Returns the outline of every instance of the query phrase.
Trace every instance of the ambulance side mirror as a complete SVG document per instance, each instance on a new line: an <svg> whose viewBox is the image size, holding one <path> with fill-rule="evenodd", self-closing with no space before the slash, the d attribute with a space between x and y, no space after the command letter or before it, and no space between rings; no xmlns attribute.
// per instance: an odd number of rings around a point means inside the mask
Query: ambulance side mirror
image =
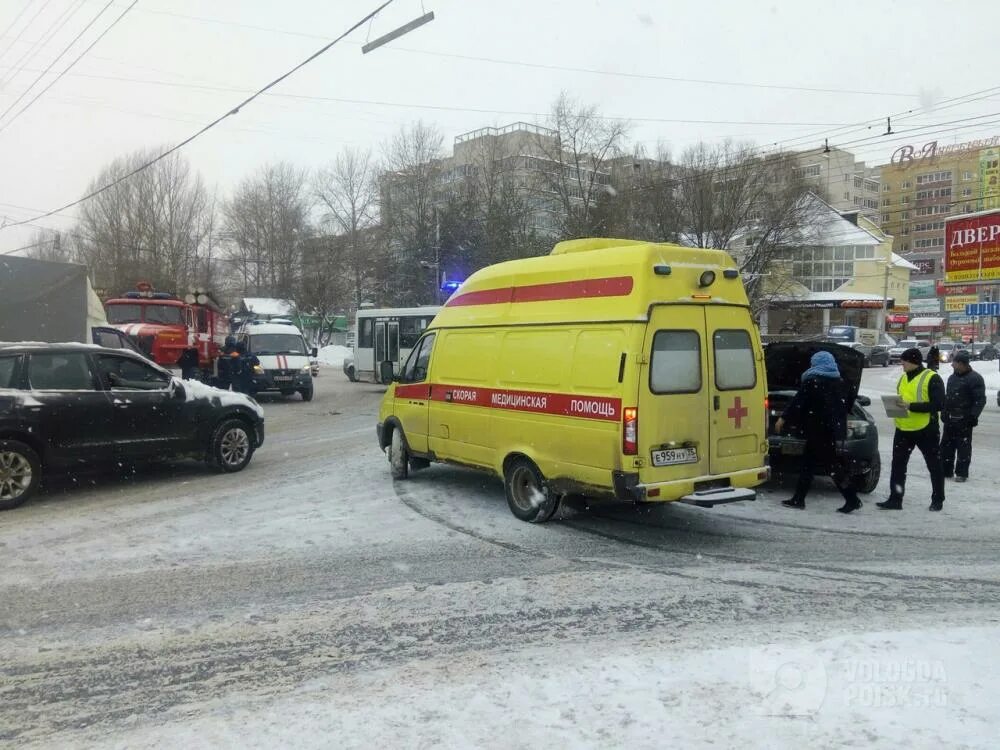
<svg viewBox="0 0 1000 750"><path fill-rule="evenodd" d="M310 350L310 356L314 358L318 357L318 348L313 346Z"/></svg>

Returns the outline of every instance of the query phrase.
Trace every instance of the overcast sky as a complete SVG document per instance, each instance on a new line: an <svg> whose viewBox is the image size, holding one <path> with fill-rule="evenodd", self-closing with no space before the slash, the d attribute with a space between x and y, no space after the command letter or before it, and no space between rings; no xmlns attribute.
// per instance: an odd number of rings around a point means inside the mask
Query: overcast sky
<svg viewBox="0 0 1000 750"><path fill-rule="evenodd" d="M287 160L308 169L321 165L346 146L378 147L401 126L420 119L439 125L449 149L454 136L477 128L523 120L541 122L561 89L609 115L632 119L632 139L653 148L660 141L676 152L699 140L738 139L814 147L829 133L831 146L844 142L871 163L884 163L898 145L934 140L953 143L1000 133L1000 92L960 107L940 108L947 99L1000 85L994 63L1000 3L984 1L816 2L809 0L761 3L746 0L646 3L623 0L397 0L381 16L277 88L184 149L184 154L221 196L265 161ZM9 121L52 77L45 77L0 123L0 216L18 221L77 199L106 162L130 151L176 143L315 51L378 5L374 0L142 0L71 71L7 127ZM0 39L0 112L8 109L106 4L108 0L0 0L0 33L20 17ZM423 13L434 10L436 21L364 57L360 45ZM116 0L52 69L63 70L131 1ZM861 132L839 128L912 110L916 116L894 118L896 135L851 143L884 131L884 124ZM29 243L35 228L0 229L0 253ZM925 136L905 131L933 122L948 132ZM50 217L38 225L67 229L72 218Z"/></svg>

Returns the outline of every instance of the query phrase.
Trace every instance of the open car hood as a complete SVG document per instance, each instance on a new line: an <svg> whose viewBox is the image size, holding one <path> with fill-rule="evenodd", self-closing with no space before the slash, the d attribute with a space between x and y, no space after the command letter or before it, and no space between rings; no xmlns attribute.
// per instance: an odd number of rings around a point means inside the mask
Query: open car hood
<svg viewBox="0 0 1000 750"><path fill-rule="evenodd" d="M765 345L765 363L767 374L768 391L794 391L798 390L802 373L809 369L811 356L818 351L828 351L834 356L843 379L848 385L852 403L857 398L864 367L864 354L850 347L835 343L818 342L775 342Z"/></svg>

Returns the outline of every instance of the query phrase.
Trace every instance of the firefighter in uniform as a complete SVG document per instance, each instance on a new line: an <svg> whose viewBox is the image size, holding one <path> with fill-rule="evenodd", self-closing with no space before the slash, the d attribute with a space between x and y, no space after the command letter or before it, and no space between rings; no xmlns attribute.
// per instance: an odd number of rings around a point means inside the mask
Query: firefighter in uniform
<svg viewBox="0 0 1000 750"><path fill-rule="evenodd" d="M932 489L930 511L941 511L945 498L943 469L940 457L938 415L945 407L945 390L943 382L938 374L924 367L919 349L912 348L902 352L901 361L904 372L897 385L898 402L907 409L907 415L894 419L896 428L894 437L890 483L890 494L888 500L877 504L879 508L887 510L901 510L905 487L907 466L913 450L918 449L924 457L931 479Z"/></svg>

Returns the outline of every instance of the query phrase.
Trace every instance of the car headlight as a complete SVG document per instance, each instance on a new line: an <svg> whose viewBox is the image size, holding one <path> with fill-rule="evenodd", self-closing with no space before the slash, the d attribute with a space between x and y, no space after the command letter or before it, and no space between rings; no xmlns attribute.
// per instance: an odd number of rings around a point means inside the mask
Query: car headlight
<svg viewBox="0 0 1000 750"><path fill-rule="evenodd" d="M847 439L862 438L867 435L869 427L869 422L862 420L848 420L847 427Z"/></svg>
<svg viewBox="0 0 1000 750"><path fill-rule="evenodd" d="M301 368L300 373L302 374L306 374L311 373L312 367L311 363L310 365L305 366Z"/></svg>
<svg viewBox="0 0 1000 750"><path fill-rule="evenodd" d="M253 373L256 374L264 374L265 372L264 368L260 365L254 365L253 368Z"/></svg>

